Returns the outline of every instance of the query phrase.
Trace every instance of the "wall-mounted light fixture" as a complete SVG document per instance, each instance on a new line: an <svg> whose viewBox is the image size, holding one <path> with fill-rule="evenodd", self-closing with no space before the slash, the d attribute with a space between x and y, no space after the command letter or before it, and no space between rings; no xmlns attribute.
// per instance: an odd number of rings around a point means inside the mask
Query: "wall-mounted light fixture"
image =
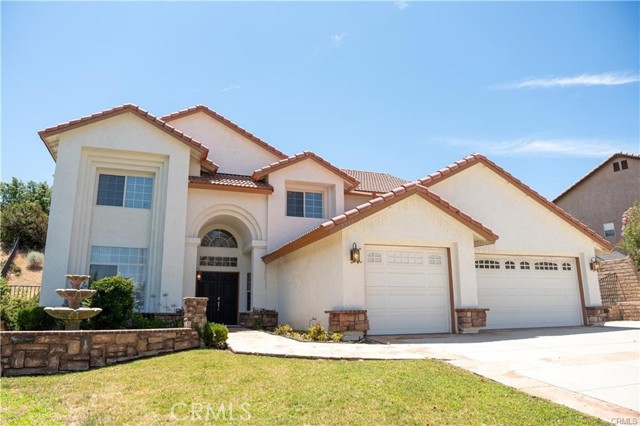
<svg viewBox="0 0 640 426"><path fill-rule="evenodd" d="M202 275L198 267L196 270L196 280L199 281L202 279Z"/></svg>
<svg viewBox="0 0 640 426"><path fill-rule="evenodd" d="M596 256L597 257L592 257L589 264L592 271L599 271L601 266L601 262L600 262L602 259Z"/></svg>
<svg viewBox="0 0 640 426"><path fill-rule="evenodd" d="M356 244L354 242L350 251L350 259L351 263L361 263L360 247L359 249Z"/></svg>

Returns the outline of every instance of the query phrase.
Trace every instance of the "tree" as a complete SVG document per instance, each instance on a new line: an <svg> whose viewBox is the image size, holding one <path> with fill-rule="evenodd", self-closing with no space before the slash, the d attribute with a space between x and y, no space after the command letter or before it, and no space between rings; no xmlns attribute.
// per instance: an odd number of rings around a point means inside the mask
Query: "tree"
<svg viewBox="0 0 640 426"><path fill-rule="evenodd" d="M42 209L39 204L33 203L14 203L3 206L0 219L0 239L7 244L12 244L18 236L20 239L20 246L23 248L42 251L45 246L48 221L48 216Z"/></svg>
<svg viewBox="0 0 640 426"><path fill-rule="evenodd" d="M622 240L620 245L636 263L636 268L640 271L640 201L636 201L631 208L630 208L623 214L622 221Z"/></svg>
<svg viewBox="0 0 640 426"><path fill-rule="evenodd" d="M51 202L51 187L45 182L37 183L33 181L23 182L13 177L10 183L0 182L0 206L4 207L7 205L21 203L37 203L48 216Z"/></svg>

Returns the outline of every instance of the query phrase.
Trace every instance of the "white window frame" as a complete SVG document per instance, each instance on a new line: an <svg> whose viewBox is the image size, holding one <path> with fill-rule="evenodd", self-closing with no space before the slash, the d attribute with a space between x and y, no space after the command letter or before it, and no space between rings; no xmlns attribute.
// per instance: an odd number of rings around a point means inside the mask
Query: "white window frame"
<svg viewBox="0 0 640 426"><path fill-rule="evenodd" d="M99 170L97 175L95 191L95 205L102 207L110 207L133 208L137 209L150 210L153 204L153 198L155 190L155 181L154 176L142 174L122 172L113 172L105 170ZM151 196L148 207L128 206L126 205L127 199L127 187L128 181L133 178L143 178L151 180ZM124 177L124 185L121 202L117 205L113 204L99 204L100 188L100 176L109 176Z"/></svg>
<svg viewBox="0 0 640 426"><path fill-rule="evenodd" d="M336 191L332 191L330 186L317 185L309 183L291 182L287 182L285 186L286 186L284 206L284 213L286 217L310 219L327 219L333 212L335 203L331 196ZM321 194L322 200L322 217L310 217L306 216L306 212L304 210L304 202L305 204L306 193L317 193ZM303 197L303 216L292 216L288 215L288 192L300 192L304 194Z"/></svg>

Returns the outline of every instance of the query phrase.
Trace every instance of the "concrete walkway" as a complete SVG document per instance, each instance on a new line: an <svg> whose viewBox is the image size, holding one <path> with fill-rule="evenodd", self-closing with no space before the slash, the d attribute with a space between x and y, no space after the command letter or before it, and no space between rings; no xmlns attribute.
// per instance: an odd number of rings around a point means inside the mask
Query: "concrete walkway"
<svg viewBox="0 0 640 426"><path fill-rule="evenodd" d="M538 397L553 401L613 423L640 425L640 404L640 322L612 322L603 327L571 327L536 329L488 331L475 335L426 335L374 336L375 340L384 344L323 343L301 342L263 332L239 329L230 333L228 343L234 353L289 357L336 359L376 359L380 360L439 359ZM625 423L619 419L630 419Z"/></svg>

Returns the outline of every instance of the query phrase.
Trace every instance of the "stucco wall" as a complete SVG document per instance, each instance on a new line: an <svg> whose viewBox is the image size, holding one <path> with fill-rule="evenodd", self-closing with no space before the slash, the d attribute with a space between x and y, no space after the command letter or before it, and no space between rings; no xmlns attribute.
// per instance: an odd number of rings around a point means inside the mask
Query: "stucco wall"
<svg viewBox="0 0 640 426"><path fill-rule="evenodd" d="M209 158L220 166L219 172L246 175L250 175L257 169L279 160L277 156L224 125L203 112L198 112L190 115L172 120L168 123L199 141L209 149Z"/></svg>
<svg viewBox="0 0 640 426"><path fill-rule="evenodd" d="M600 306L600 295L597 274L589 269L589 261L595 254L595 243L587 236L483 165L477 164L434 185L430 188L457 207L494 231L500 237L494 245L476 248L476 252L501 254L579 257L581 273L584 283L586 306Z"/></svg>
<svg viewBox="0 0 640 426"><path fill-rule="evenodd" d="M275 279L279 298L279 322L288 322L296 328L306 328L310 319L315 316L326 328L328 317L323 311L333 309L366 309L365 278L366 263L350 264L349 252L354 242L363 249L368 244L427 247L445 247L451 249L452 257L455 306L477 307L477 296L474 264L473 233L468 228L419 197L414 195L352 225L339 232L268 264L269 279Z"/></svg>
<svg viewBox="0 0 640 426"><path fill-rule="evenodd" d="M605 238L615 246L621 239L622 214L636 201L640 201L640 159L618 156L610 160L579 184L559 199L556 204L604 237L604 231L603 224L608 223L614 223L616 236ZM612 164L626 159L629 169L614 172Z"/></svg>
<svg viewBox="0 0 640 426"><path fill-rule="evenodd" d="M367 195L362 195L344 194L344 208L346 212L368 201L374 197Z"/></svg>

